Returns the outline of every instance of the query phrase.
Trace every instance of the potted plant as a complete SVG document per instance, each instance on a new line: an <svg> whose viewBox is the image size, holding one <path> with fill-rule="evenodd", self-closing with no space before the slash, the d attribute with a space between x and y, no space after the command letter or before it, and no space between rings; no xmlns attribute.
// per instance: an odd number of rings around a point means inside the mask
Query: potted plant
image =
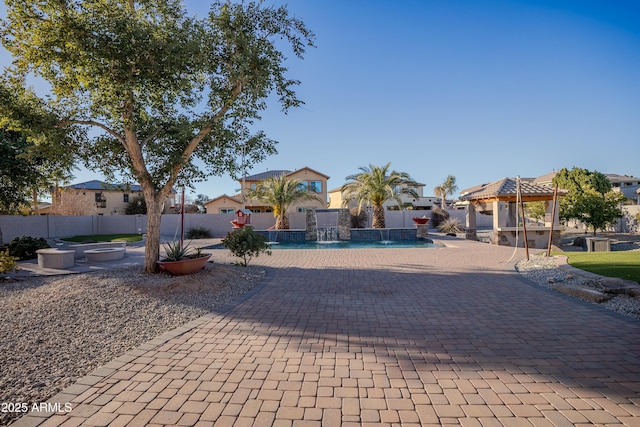
<svg viewBox="0 0 640 427"><path fill-rule="evenodd" d="M179 241L175 242L169 242L164 245L166 257L158 262L161 271L165 271L174 275L183 275L192 274L197 272L204 268L211 255L203 254L200 248L190 250L188 242L185 246Z"/></svg>
<svg viewBox="0 0 640 427"><path fill-rule="evenodd" d="M430 220L424 215L421 217L413 217L412 219L416 225L417 224L422 225L427 223Z"/></svg>

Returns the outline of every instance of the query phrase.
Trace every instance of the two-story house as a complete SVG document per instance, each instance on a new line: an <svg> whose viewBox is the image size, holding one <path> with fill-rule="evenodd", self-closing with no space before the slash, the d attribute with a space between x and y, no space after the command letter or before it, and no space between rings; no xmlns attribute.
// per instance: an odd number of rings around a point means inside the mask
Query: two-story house
<svg viewBox="0 0 640 427"><path fill-rule="evenodd" d="M301 186L318 197L319 201L313 200L307 200L291 206L290 210L294 212L303 212L309 209L321 209L327 207L327 182L329 177L308 167L304 167L295 171L283 170L276 170L268 171L244 177L244 179L240 180L241 192L231 196L224 194L205 203L206 210L208 214L234 213L239 209L248 209L255 213L264 212L271 212L273 208L257 200L244 197L250 190L254 190L259 183L270 177L276 177L284 174L289 179L295 180L299 181Z"/></svg>
<svg viewBox="0 0 640 427"><path fill-rule="evenodd" d="M400 197L402 204L400 208L395 200L387 200L383 205L386 210L398 210L402 209L417 210L432 210L434 206L437 206L440 201L440 198L433 196L424 196L424 190L425 184L419 183L414 189L420 198L416 199L406 194L401 194ZM343 195L340 187L329 191L329 208L343 208ZM357 202L353 201L348 204L348 208L357 207Z"/></svg>
<svg viewBox="0 0 640 427"><path fill-rule="evenodd" d="M630 204L638 204L638 193L640 190L640 178L632 176L613 174L605 174L611 183L614 191L618 191L622 193Z"/></svg>
<svg viewBox="0 0 640 427"><path fill-rule="evenodd" d="M640 189L640 178L634 177L634 176L614 174L603 174L609 179L613 191L621 192L626 197L628 204L639 204L640 197L638 196ZM552 186L552 181L557 173L554 171L531 180L523 179L524 180L530 181L536 184Z"/></svg>
<svg viewBox="0 0 640 427"><path fill-rule="evenodd" d="M40 210L44 213L60 215L88 216L95 215L107 215L124 214L128 204L137 197L142 195L142 187L137 184L111 184L96 180L92 180L63 187L59 187L52 190L52 205L45 210ZM175 191L165 200L164 213L173 212L176 205Z"/></svg>

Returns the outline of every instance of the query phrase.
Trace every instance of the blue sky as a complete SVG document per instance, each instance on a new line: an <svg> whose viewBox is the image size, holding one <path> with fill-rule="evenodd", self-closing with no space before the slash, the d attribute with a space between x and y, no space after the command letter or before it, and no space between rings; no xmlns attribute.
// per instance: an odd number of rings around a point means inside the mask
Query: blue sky
<svg viewBox="0 0 640 427"><path fill-rule="evenodd" d="M460 189L506 177L534 177L565 167L575 166L607 173L640 176L640 3L636 0L551 0L547 1L503 0L293 0L286 2L271 0L267 4L284 4L316 34L317 48L308 50L304 61L292 60L289 66L290 76L302 81L297 93L307 104L284 115L274 102L258 127L278 142L278 153L249 170L248 174L277 169L293 170L306 166L330 176L329 189L338 187L361 166L391 164L392 169L409 173L416 180L425 184L426 196L449 175L455 175ZM212 177L206 182L196 184L195 193L203 193L212 198L224 193L233 194L240 185L229 177ZM188 13L205 13L207 8L203 1L186 1ZM76 174L77 182L102 177L80 170Z"/></svg>

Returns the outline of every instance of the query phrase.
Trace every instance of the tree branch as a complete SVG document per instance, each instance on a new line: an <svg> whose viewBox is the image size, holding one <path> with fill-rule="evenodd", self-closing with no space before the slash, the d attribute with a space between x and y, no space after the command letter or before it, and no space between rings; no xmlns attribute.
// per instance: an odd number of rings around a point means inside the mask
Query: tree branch
<svg viewBox="0 0 640 427"><path fill-rule="evenodd" d="M190 142L182 153L183 163L176 164L171 170L170 177L165 187L167 186L172 187L175 182L182 167L189 159L199 144L212 130L216 122L223 118L242 91L244 87L243 82L237 82L231 92L231 95L223 107L218 111L213 116Z"/></svg>
<svg viewBox="0 0 640 427"><path fill-rule="evenodd" d="M103 123L91 120L64 120L58 124L58 127L65 127L72 124L86 125L95 126L100 128L104 130L124 145L125 143L124 137L115 131L104 124Z"/></svg>

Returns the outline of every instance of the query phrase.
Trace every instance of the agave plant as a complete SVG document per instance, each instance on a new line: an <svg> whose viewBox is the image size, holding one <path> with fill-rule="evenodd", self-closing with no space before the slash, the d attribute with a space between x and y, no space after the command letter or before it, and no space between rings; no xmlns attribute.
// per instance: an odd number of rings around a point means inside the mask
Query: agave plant
<svg viewBox="0 0 640 427"><path fill-rule="evenodd" d="M437 228L440 232L448 234L449 233L461 233L465 231L459 220L456 218L449 218L438 224Z"/></svg>
<svg viewBox="0 0 640 427"><path fill-rule="evenodd" d="M174 242L169 242L164 244L165 251L166 255L166 261L178 261L190 255L189 246L190 242L184 245L179 240Z"/></svg>

